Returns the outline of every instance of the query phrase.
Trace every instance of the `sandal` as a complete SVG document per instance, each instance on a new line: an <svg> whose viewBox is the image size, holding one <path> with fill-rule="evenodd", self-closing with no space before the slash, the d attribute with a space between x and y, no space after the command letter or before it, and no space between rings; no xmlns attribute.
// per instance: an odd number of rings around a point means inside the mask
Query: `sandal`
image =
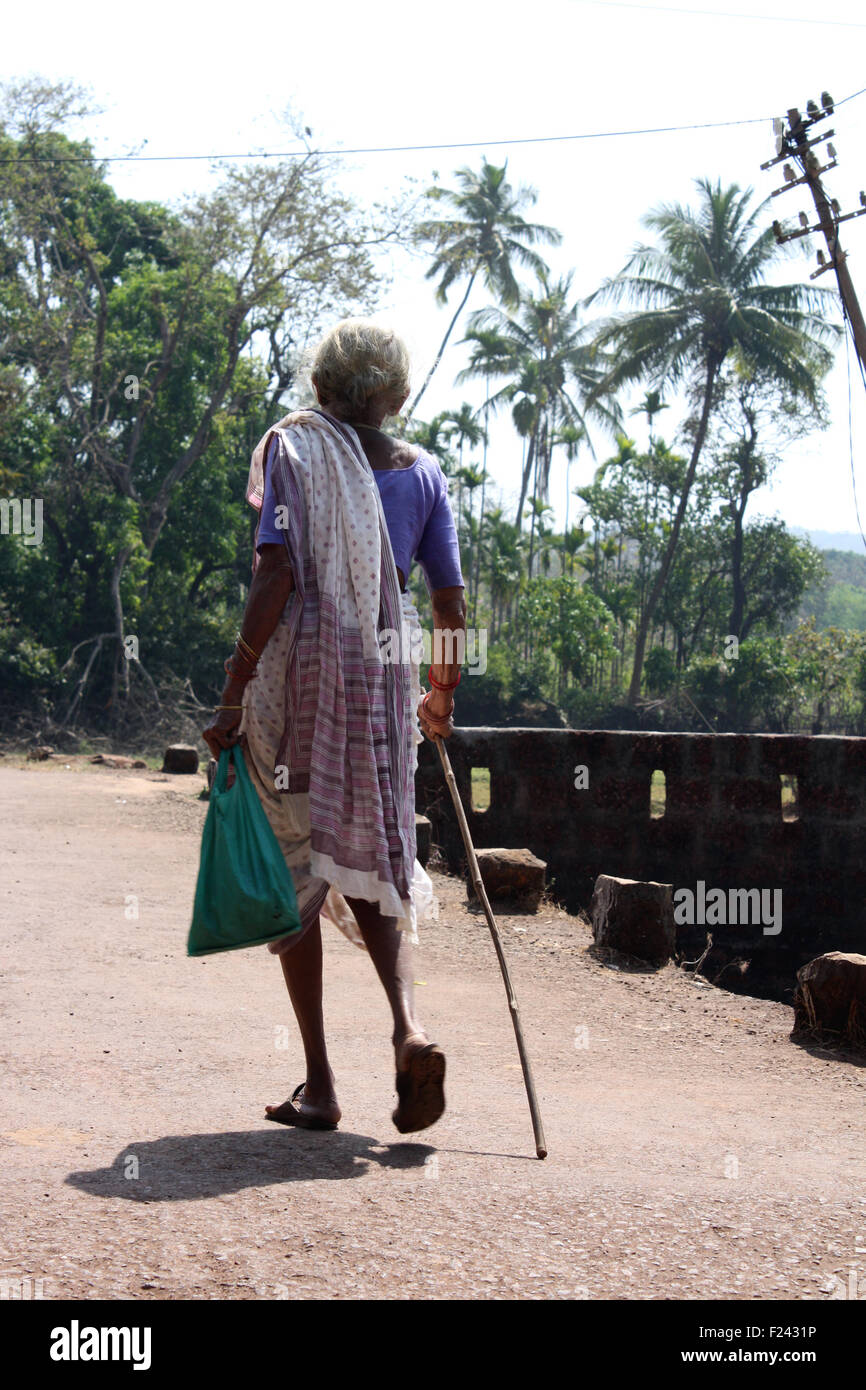
<svg viewBox="0 0 866 1390"><path fill-rule="evenodd" d="M337 1129L337 1122L328 1121L316 1116L304 1114L295 1103L302 1094L305 1088L304 1081L294 1091L288 1104L290 1110L284 1115L279 1117L266 1111L265 1119L278 1123L313 1130L325 1130L332 1131ZM283 1107L274 1107L278 1109Z"/></svg>
<svg viewBox="0 0 866 1390"><path fill-rule="evenodd" d="M432 1042L412 1053L406 1070L397 1072L395 1081L399 1104L392 1114L393 1122L400 1133L413 1133L429 1127L439 1119L445 1110L444 1084L445 1066L445 1057L440 1047Z"/></svg>

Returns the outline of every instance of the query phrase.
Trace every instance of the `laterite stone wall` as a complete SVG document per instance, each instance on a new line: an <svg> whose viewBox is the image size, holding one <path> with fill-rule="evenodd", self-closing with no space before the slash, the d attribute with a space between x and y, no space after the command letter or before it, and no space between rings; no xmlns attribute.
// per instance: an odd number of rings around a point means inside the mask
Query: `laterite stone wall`
<svg viewBox="0 0 866 1390"><path fill-rule="evenodd" d="M447 745L475 847L526 847L548 862L548 882L570 912L587 908L598 873L667 882L694 891L699 879L709 888L782 889L783 925L778 936L764 936L761 925L678 926L678 947L702 949L709 929L718 945L751 958L763 957L773 974L790 970L827 950L866 951L866 738L689 734L520 729L458 728ZM432 819L432 838L456 873L465 853L436 747L426 740L419 750L417 808ZM473 766L490 769L490 807L482 813L471 810L470 771ZM783 820L780 775L798 778L798 820ZM665 774L666 804L663 818L650 818L650 783L656 768ZM587 768L588 787L577 789L575 768Z"/></svg>

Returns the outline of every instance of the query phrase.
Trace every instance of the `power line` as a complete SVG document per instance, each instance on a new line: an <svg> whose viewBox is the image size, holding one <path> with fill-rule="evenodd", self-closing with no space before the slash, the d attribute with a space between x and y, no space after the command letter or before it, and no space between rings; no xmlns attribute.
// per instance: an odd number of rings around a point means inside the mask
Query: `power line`
<svg viewBox="0 0 866 1390"><path fill-rule="evenodd" d="M600 8L625 8L633 10L667 13L690 17L719 17L752 21L781 23L786 25L795 24L817 25L824 27L866 28L866 23L854 21L828 20L809 18L799 18L789 15L769 15L706 9L685 8L662 5L634 3L634 0L575 0L576 3L593 5Z"/></svg>
<svg viewBox="0 0 866 1390"><path fill-rule="evenodd" d="M159 162L251 159L301 158L314 153L320 156L347 156L441 151L486 147L549 143L660 134L762 123L772 118L762 117L689 125L547 136L379 147L338 148L313 151L314 150L171 155L92 156L100 163L125 162ZM20 160L4 159L0 163L27 162L46 162L55 163L91 162L86 156L31 156Z"/></svg>
<svg viewBox="0 0 866 1390"><path fill-rule="evenodd" d="M259 159L283 159L304 158L311 155L344 157L362 155L426 152L633 137L761 124L772 120L771 115L752 118L651 128L640 128L561 135L378 147L363 147L343 149L273 151L176 155L76 156L40 156L12 157L0 160L0 164L25 163L75 163L156 162L178 162ZM864 94L865 87L835 103L838 107Z"/></svg>

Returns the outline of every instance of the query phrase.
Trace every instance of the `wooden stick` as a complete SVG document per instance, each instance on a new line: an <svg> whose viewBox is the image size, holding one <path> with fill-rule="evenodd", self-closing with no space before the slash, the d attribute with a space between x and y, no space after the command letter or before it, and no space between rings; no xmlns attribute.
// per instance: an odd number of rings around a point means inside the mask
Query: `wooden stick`
<svg viewBox="0 0 866 1390"><path fill-rule="evenodd" d="M440 736L436 736L435 741L438 747L446 781L453 801L469 863L474 888L483 908L495 948L504 982L526 1089L532 1121L537 1157L542 1160L548 1155L534 1083L521 1025L518 1006L510 978L497 926L482 879L468 824L444 741Z"/></svg>

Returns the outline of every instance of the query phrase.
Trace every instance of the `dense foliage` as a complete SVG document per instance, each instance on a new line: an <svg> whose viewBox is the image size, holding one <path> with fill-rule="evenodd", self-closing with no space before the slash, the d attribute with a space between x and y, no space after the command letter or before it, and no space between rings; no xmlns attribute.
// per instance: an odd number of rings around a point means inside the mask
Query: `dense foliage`
<svg viewBox="0 0 866 1390"><path fill-rule="evenodd" d="M0 546L0 720L35 732L98 729L140 739L168 713L211 703L235 630L250 572L251 520L243 489L251 446L297 394L302 353L323 327L346 313L372 310L383 286L377 247L408 237L426 255L440 302L459 292L435 369L464 310L468 365L459 378L484 383L483 405L462 404L405 430L438 457L450 479L473 626L486 632L487 672L461 684L460 720L860 732L866 695L866 562L839 554L821 555L776 519L750 515L748 505L798 435L826 424L821 385L837 334L828 293L778 281L776 243L748 193L699 180L694 207L659 207L645 219L655 237L587 302L574 297L571 275L553 276L538 248L560 244L557 230L525 220L535 192L510 186L505 166L458 170L454 188L436 185L413 224L405 209L361 208L339 190L336 167L302 141L298 159L228 170L215 191L174 208L118 198L88 144L65 134L75 93L28 83L8 91L0 141L0 495L7 503ZM518 503L506 511L488 444L490 419L507 411L521 468ZM550 489L554 458L566 463L565 526L553 530ZM41 499L41 544L15 521L12 499ZM592 453L593 482L571 490L571 464ZM613 307L607 318L592 320L595 300Z"/></svg>

